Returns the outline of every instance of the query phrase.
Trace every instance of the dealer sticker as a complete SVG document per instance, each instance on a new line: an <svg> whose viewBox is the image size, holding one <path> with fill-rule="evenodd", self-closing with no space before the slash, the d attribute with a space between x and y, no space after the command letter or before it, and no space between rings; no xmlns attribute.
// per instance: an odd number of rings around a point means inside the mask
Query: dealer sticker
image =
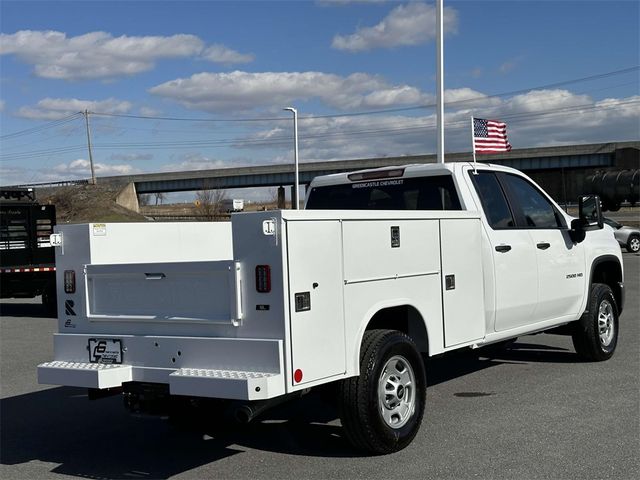
<svg viewBox="0 0 640 480"><path fill-rule="evenodd" d="M102 223L94 223L93 226L93 236L106 236L107 232L106 228L106 224Z"/></svg>
<svg viewBox="0 0 640 480"><path fill-rule="evenodd" d="M122 364L122 343L120 339L88 339L88 346L90 357L90 363L113 364Z"/></svg>

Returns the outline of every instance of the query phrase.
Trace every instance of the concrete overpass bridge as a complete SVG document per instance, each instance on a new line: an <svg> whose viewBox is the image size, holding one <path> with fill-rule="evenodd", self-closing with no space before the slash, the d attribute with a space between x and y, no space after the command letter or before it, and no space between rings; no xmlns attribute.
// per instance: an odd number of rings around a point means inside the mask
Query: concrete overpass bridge
<svg viewBox="0 0 640 480"><path fill-rule="evenodd" d="M283 164L177 172L155 173L123 176L101 177L97 179L99 183L135 184L136 194L162 193L211 189L228 189L254 187L280 187L294 185L294 168L292 164ZM638 168L638 153L640 149L640 141L620 142L519 149L506 153L478 156L482 161L510 166L525 171L554 171L582 169L601 169L615 167L619 164L633 163L635 154L635 166L618 165L618 168ZM315 176L357 170L398 165L435 163L436 155L423 155L305 163L300 163L300 184L309 184ZM445 154L446 162L471 161L471 153L466 152Z"/></svg>
<svg viewBox="0 0 640 480"><path fill-rule="evenodd" d="M586 192L590 187L585 184L586 178L599 170L640 169L640 141L626 141L536 148L516 149L507 153L483 155L478 158L485 162L506 165L526 172L560 203L575 201L578 195ZM294 168L292 164L284 164L203 170L102 177L98 177L98 183L122 185L122 190L117 200L123 206L138 211L138 195L145 194L203 190L208 189L228 189L255 187L278 187L278 201L284 206L284 186L290 186L293 194ZM336 161L300 163L300 183L307 186L315 176L364 169L399 165L436 163L436 155L424 155L374 158ZM445 153L446 162L471 162L471 153ZM58 184L30 184L35 187L53 186ZM73 183L87 183L86 179Z"/></svg>

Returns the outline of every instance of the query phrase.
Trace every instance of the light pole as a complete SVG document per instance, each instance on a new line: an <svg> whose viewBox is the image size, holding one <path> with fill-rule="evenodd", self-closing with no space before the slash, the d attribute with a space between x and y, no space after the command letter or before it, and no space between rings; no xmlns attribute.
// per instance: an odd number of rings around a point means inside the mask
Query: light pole
<svg viewBox="0 0 640 480"><path fill-rule="evenodd" d="M436 65L437 89L436 93L437 107L436 113L437 121L437 163L444 163L444 72L444 57L443 24L443 0L436 0Z"/></svg>
<svg viewBox="0 0 640 480"><path fill-rule="evenodd" d="M294 185L294 191L292 197L292 204L295 204L294 209L299 209L299 202L298 198L299 192L299 178L298 155L298 129L297 110L292 107L288 107L283 109L286 111L290 111L293 113L294 129L294 160L295 164Z"/></svg>

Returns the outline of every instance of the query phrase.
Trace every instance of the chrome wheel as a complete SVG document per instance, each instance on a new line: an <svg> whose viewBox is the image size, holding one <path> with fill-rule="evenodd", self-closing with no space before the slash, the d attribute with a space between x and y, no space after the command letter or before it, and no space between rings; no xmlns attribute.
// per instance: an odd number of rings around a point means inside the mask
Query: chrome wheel
<svg viewBox="0 0 640 480"><path fill-rule="evenodd" d="M600 304L598 314L598 327L600 342L603 347L608 347L611 343L614 337L615 330L614 315L612 304L607 300L603 300Z"/></svg>
<svg viewBox="0 0 640 480"><path fill-rule="evenodd" d="M397 355L390 358L385 364L380 376L378 384L378 401L381 415L385 423L391 428L398 429L405 425L415 411L416 395L415 389L416 385L414 372L409 362L402 356Z"/></svg>
<svg viewBox="0 0 640 480"><path fill-rule="evenodd" d="M629 248L631 252L636 253L640 251L640 238L636 237L633 237L633 238L629 240Z"/></svg>

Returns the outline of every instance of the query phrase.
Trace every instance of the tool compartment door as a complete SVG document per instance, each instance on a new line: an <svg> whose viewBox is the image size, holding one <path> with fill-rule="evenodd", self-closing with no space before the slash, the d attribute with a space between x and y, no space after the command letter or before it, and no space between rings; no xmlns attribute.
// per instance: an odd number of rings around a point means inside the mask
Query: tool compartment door
<svg viewBox="0 0 640 480"><path fill-rule="evenodd" d="M442 281L445 347L450 347L480 339L484 337L485 331L483 279L481 257L481 225L479 219L442 219L440 225L442 264Z"/></svg>
<svg viewBox="0 0 640 480"><path fill-rule="evenodd" d="M238 300L239 266L233 261L214 261L210 262L187 262L132 264L86 265L86 291L87 317L92 320L176 322L187 322L232 324L241 318L241 307Z"/></svg>
<svg viewBox="0 0 640 480"><path fill-rule="evenodd" d="M345 352L343 302L341 239L341 226L339 221L287 221L287 253L288 257L290 326L292 360L291 369L291 384L295 387L345 372Z"/></svg>

